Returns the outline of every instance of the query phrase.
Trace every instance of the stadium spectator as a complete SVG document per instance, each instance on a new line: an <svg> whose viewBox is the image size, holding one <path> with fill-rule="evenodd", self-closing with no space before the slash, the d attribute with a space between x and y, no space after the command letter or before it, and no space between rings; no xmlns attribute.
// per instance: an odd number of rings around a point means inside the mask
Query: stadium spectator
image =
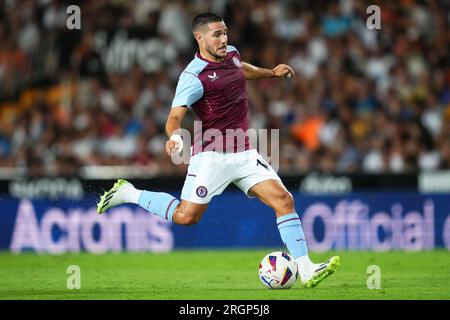
<svg viewBox="0 0 450 320"><path fill-rule="evenodd" d="M230 22L230 33L244 60L257 65L273 66L276 57L292 65L298 76L276 87L264 80L247 83L253 128L280 128L280 173L306 173L311 170L352 173L358 172L397 173L450 168L450 131L449 4L445 1L381 1L381 30L369 30L366 26L368 1L238 1L226 0L204 1L80 1L82 29L68 31L65 26L67 0L19 1L0 1L0 168L25 168L30 175L77 174L84 165L141 165L152 173L178 174L183 170L170 164L162 149L163 127L180 72L195 54L194 39L184 33L191 18L200 11L215 10Z"/></svg>

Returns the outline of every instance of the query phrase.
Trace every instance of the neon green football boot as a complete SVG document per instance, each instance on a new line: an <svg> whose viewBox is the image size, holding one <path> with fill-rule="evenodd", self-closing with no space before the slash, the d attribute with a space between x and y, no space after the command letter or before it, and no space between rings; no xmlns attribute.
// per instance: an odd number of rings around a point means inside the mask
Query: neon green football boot
<svg viewBox="0 0 450 320"><path fill-rule="evenodd" d="M125 203L124 199L123 194L126 193L129 187L133 187L131 183L123 179L119 179L113 186L110 190L105 192L100 198L100 200L97 204L97 213L102 214L111 207L116 206L120 204Z"/></svg>
<svg viewBox="0 0 450 320"><path fill-rule="evenodd" d="M330 259L323 263L315 265L315 269L311 275L309 279L304 282L304 286L307 288L313 288L317 286L320 282L335 272L340 265L340 260L339 256L334 256L330 258Z"/></svg>

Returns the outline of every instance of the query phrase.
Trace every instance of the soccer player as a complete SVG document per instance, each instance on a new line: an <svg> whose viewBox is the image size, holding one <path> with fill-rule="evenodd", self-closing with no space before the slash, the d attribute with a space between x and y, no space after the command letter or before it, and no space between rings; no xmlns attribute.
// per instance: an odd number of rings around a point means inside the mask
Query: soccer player
<svg viewBox="0 0 450 320"><path fill-rule="evenodd" d="M197 223L201 218L213 197L222 193L229 184L233 183L250 197L256 197L275 211L277 224L282 240L298 265L301 280L307 288L313 287L335 271L339 264L339 257L335 256L323 263L315 264L310 260L300 219L296 211L292 195L288 191L275 171L250 144L248 135L230 139L202 139L209 132L220 133L226 136L226 132L231 129L235 132L246 132L248 128L248 104L245 80L249 79L294 77L294 70L286 64L280 64L272 69L259 68L242 61L236 48L227 44L227 28L222 18L212 13L201 13L193 19L192 32L198 44L199 49L194 58L180 76L171 110L166 123L166 132L169 139L166 144L166 150L169 155L182 150L183 142L180 135L181 121L190 107L202 122L202 131L195 135L187 174L181 196L181 201L167 193L139 190L126 180L120 179L101 197L97 210L100 214L112 207L125 203L134 203L162 218L181 225L191 225Z"/></svg>

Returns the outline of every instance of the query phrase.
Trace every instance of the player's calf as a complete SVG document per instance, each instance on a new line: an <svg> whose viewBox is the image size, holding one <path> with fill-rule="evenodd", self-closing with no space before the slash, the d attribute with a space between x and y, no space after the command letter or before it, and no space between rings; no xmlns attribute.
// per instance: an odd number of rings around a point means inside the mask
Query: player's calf
<svg viewBox="0 0 450 320"><path fill-rule="evenodd" d="M287 191L285 191L275 197L274 198L272 206L276 213L277 217L280 217L284 215L289 214L295 211L295 206L293 197L291 193Z"/></svg>
<svg viewBox="0 0 450 320"><path fill-rule="evenodd" d="M177 206L173 215L173 222L177 224L187 226L197 224L201 219L204 213L207 208L208 204L198 204L194 203L184 200L182 200L180 204Z"/></svg>

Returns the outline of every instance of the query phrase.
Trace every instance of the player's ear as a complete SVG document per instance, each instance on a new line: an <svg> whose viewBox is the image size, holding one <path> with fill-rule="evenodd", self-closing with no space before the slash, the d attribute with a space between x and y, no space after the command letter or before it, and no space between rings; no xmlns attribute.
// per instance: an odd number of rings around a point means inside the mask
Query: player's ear
<svg viewBox="0 0 450 320"><path fill-rule="evenodd" d="M195 39L199 42L202 40L202 33L198 31L194 31L193 34Z"/></svg>

